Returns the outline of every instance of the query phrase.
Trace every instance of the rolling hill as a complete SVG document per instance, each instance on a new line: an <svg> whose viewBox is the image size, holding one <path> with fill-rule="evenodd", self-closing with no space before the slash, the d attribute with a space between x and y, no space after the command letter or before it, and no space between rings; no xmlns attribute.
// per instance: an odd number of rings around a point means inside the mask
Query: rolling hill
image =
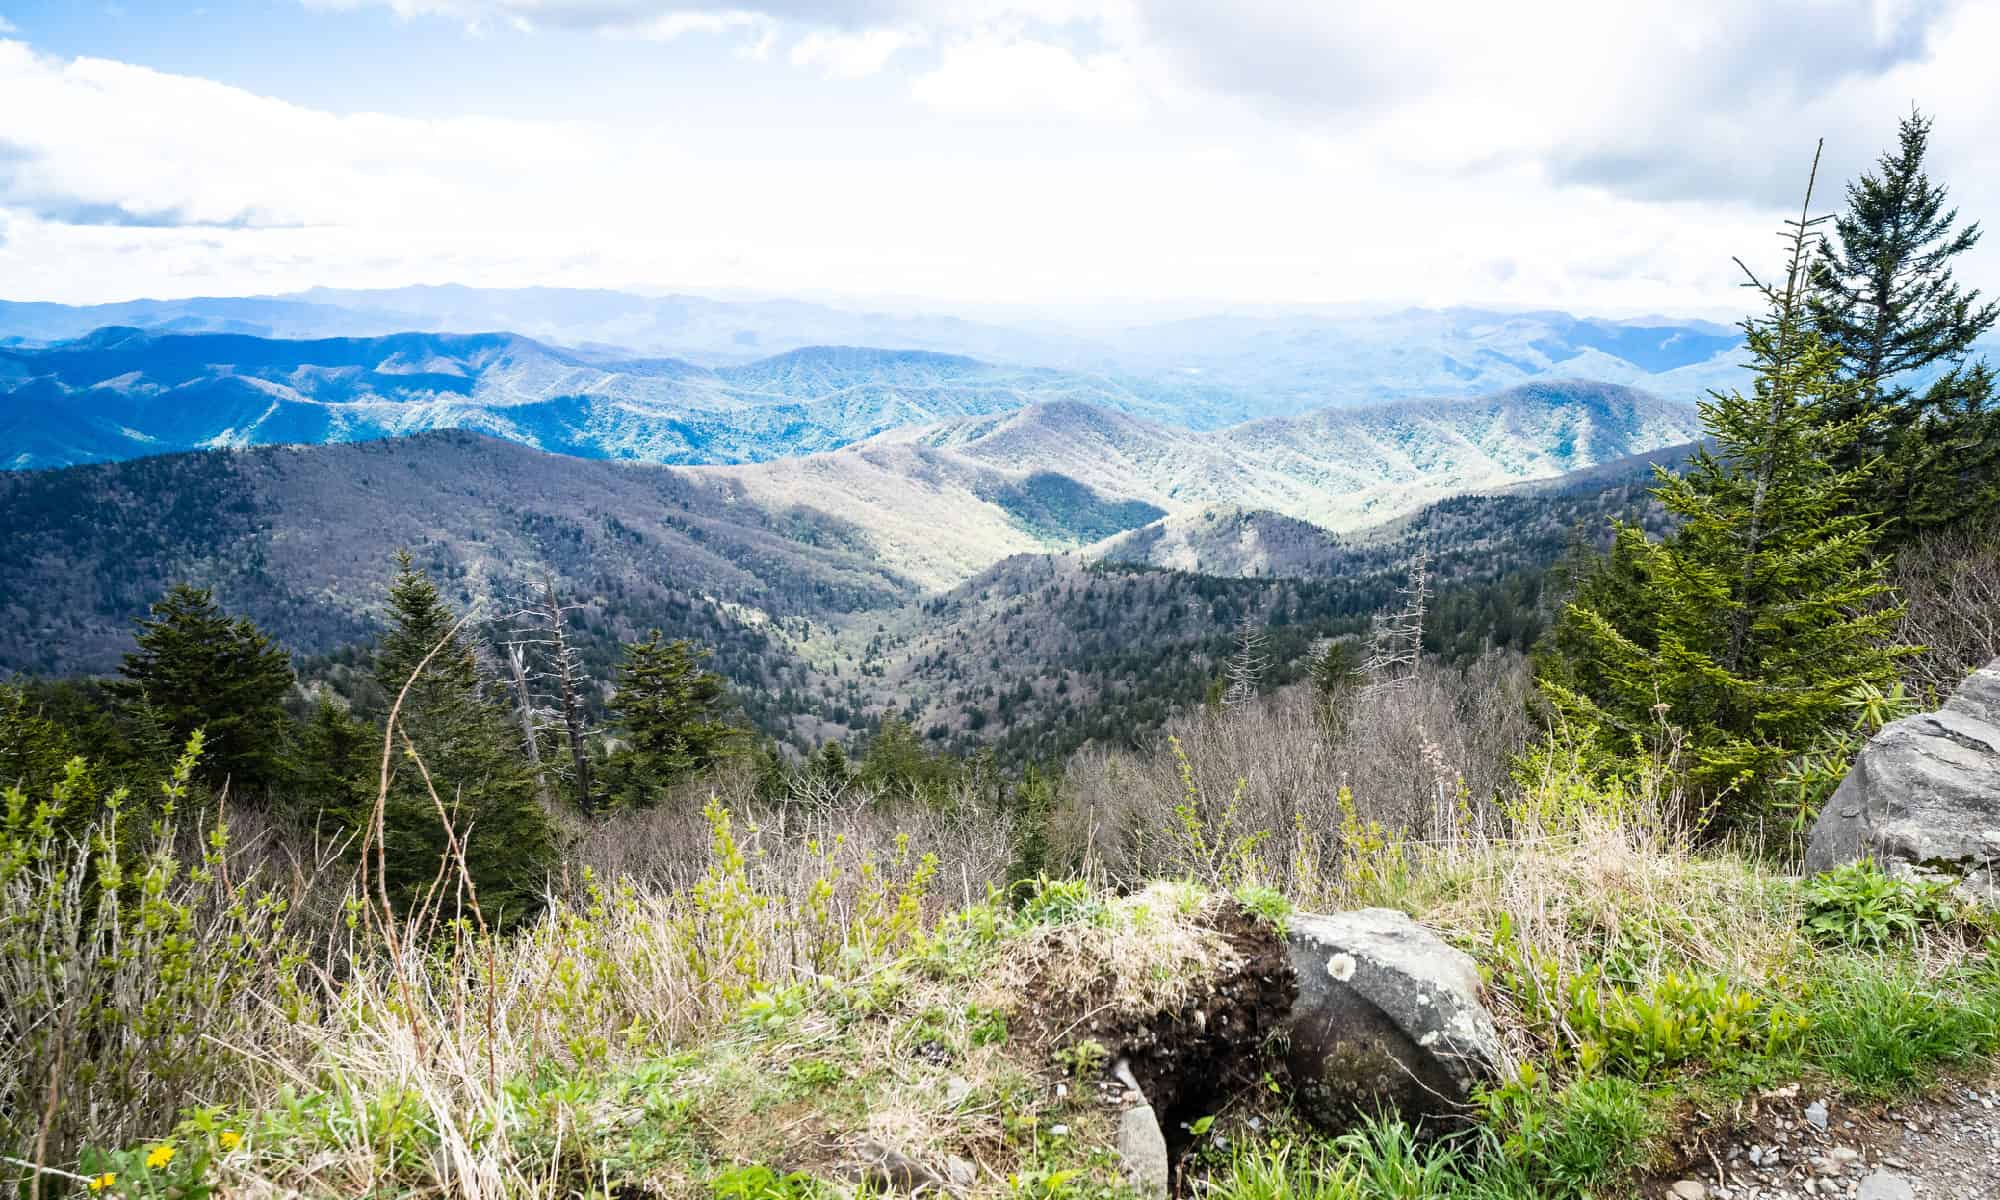
<svg viewBox="0 0 2000 1200"><path fill-rule="evenodd" d="M1691 440L1700 428L1693 405L1611 385L1566 381L1520 387L1490 397L1401 403L1365 409L1328 409L1292 418L1273 418L1206 432L1164 428L1121 414L1077 404L1056 404L883 434L868 445L906 444L948 450L959 458L1018 470L1030 467L1058 472L1106 494L1142 500L1172 512L1210 505L1266 510L1340 532L1384 523L1446 496L1545 479Z"/></svg>
<svg viewBox="0 0 2000 1200"><path fill-rule="evenodd" d="M714 370L673 359L614 358L561 350L513 334L405 334L296 341L231 334L160 334L116 326L46 348L0 348L0 464L20 470L195 449L265 444L346 442L447 428L470 429L555 453L662 463L741 463L831 449L895 428L1064 400L1207 425L1244 416L1243 401L1190 384L1138 389L1113 379L1040 368L1001 367L958 355L820 346Z"/></svg>

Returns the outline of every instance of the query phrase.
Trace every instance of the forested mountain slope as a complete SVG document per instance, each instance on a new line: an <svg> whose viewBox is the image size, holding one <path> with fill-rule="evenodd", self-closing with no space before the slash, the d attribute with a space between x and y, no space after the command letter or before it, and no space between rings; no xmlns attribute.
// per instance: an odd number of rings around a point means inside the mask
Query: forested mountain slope
<svg viewBox="0 0 2000 1200"><path fill-rule="evenodd" d="M1625 478L1442 501L1409 518L1390 535L1343 539L1270 512L1237 512L1217 523L1289 540L1296 557L1280 566L1195 539L1179 571L1130 570L1152 562L1152 533L1108 538L1161 517L1155 506L1112 498L1054 472L1013 472L928 446L880 445L759 468L697 470L563 458L459 431L364 443L206 452L0 477L0 502L11 516L0 538L0 669L61 673L107 672L130 645L131 622L174 581L197 581L307 657L341 651L375 635L394 550L407 546L461 607L476 605L484 622L506 615L507 599L548 575L582 608L577 622L601 678L620 641L654 626L716 648L716 661L772 733L809 740L905 714L938 737L967 743L1005 736L1025 754L1124 729L1129 735L1200 695L1246 610L1277 626L1286 658L1272 679L1297 676L1312 641L1361 632L1369 614L1389 603L1415 550L1429 548L1444 586L1473 590L1440 598L1439 648L1468 653L1489 637L1520 645L1538 625L1539 570L1560 556L1574 526L1602 529L1605 513L1644 505L1642 467L1629 463ZM772 494L766 469L804 473L831 460L836 475L802 491L819 505ZM962 565L924 575L900 569L912 546L932 565L954 546ZM887 495L852 491L851 461L874 462ZM1085 697L1121 698L1081 720Z"/></svg>
<svg viewBox="0 0 2000 1200"><path fill-rule="evenodd" d="M809 508L766 509L747 502L730 482L652 466L595 462L550 455L461 431L350 445L186 454L58 471L0 475L0 504L9 515L0 540L0 666L51 671L104 671L129 643L130 622L173 581L198 581L302 653L330 650L372 632L393 550L407 547L459 600L491 600L496 591L553 575L572 593L603 611L673 626L672 614L725 602L763 615L741 623L893 606L916 595L916 585L879 565L862 531ZM694 623L714 636L707 617Z"/></svg>

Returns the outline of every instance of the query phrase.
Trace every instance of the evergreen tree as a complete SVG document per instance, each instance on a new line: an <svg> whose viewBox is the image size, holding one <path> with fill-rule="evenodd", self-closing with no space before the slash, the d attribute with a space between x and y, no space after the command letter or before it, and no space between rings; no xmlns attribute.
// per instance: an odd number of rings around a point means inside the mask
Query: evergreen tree
<svg viewBox="0 0 2000 1200"><path fill-rule="evenodd" d="M962 777L960 765L946 754L932 755L913 726L900 717L884 718L876 732L869 740L854 775L858 782L880 793L912 796L928 803L941 804L948 799L952 788Z"/></svg>
<svg viewBox="0 0 2000 1200"><path fill-rule="evenodd" d="M1568 593L1563 609L1597 614L1637 648L1650 652L1657 649L1648 543L1644 537L1617 536L1607 551L1599 552L1585 544L1574 544L1565 560L1553 568ZM1538 678L1573 690L1587 680L1601 676L1606 668L1599 653L1603 643L1582 623L1573 619L1559 619L1531 652Z"/></svg>
<svg viewBox="0 0 2000 1200"><path fill-rule="evenodd" d="M1874 548L1880 526L1852 506L1868 469L1842 464L1864 418L1830 422L1825 414L1842 409L1857 385L1840 374L1840 351L1816 335L1803 302L1813 244L1808 208L1791 226L1791 253L1782 282L1756 285L1769 305L1767 315L1744 323L1757 374L1752 395L1713 393L1701 411L1714 451L1698 450L1684 477L1661 470L1656 495L1682 525L1666 539L1654 542L1637 526L1619 524L1614 560L1623 564L1594 594L1587 590L1567 607L1561 638L1572 639L1592 669L1542 672L1541 686L1557 707L1602 734L1613 753L1663 750L1656 737L1675 740L1697 801L1724 805L1725 816L1748 819L1770 807L1784 765L1842 735L1859 688L1890 684L1897 652L1888 639L1896 616Z"/></svg>
<svg viewBox="0 0 2000 1200"><path fill-rule="evenodd" d="M300 811L308 820L324 814L339 822L356 825L370 812L378 784L382 736L378 728L353 716L345 706L323 696L298 735L298 770L294 786Z"/></svg>
<svg viewBox="0 0 2000 1200"><path fill-rule="evenodd" d="M387 882L399 905L420 901L449 854L449 843L437 809L441 802L457 835L486 920L499 927L517 923L539 909L555 854L555 830L536 798L532 776L514 748L515 737L504 706L489 698L470 643L455 628L457 620L428 576L401 552L389 595L392 625L377 644L376 681L393 703L408 683L393 733L392 774L384 814ZM376 791L363 788L365 803L372 808ZM453 869L445 874L447 890L456 876Z"/></svg>
<svg viewBox="0 0 2000 1200"><path fill-rule="evenodd" d="M1310 676L1314 689L1323 700L1331 701L1342 697L1361 680L1362 662L1354 642L1343 640L1331 641L1320 654L1313 659L1310 670Z"/></svg>
<svg viewBox="0 0 2000 1200"><path fill-rule="evenodd" d="M853 775L850 760L842 744L837 741L828 741L810 758L808 768L812 775L824 785L835 788L844 788L852 781Z"/></svg>
<svg viewBox="0 0 2000 1200"><path fill-rule="evenodd" d="M115 693L128 713L143 727L154 727L170 747L183 746L194 730L204 730L203 774L217 786L226 779L238 795L266 792L289 776L291 724L282 704L295 682L288 655L245 618L231 618L215 604L211 591L181 583L170 589L138 624L137 648L124 657Z"/></svg>
<svg viewBox="0 0 2000 1200"><path fill-rule="evenodd" d="M1009 892L1024 899L1031 891L1021 885L1032 884L1049 873L1052 850L1052 826L1058 795L1058 780L1042 772L1037 766L1031 764L1025 768L1020 782L1013 792L1014 823L1013 834L1013 858L1008 871Z"/></svg>
<svg viewBox="0 0 2000 1200"><path fill-rule="evenodd" d="M1924 167L1932 121L1916 111L1900 123L1898 146L1847 188L1847 209L1834 223L1838 243L1826 243L1814 270L1810 305L1815 326L1837 353L1842 371L1857 386L1825 398L1827 420L1859 423L1859 436L1841 451L1839 466L1852 469L1878 457L1882 467L1858 489L1857 506L1886 517L1896 538L1991 510L2000 500L2000 404L1995 401L1993 372L1983 363L1966 362L1974 343L2000 320L2000 303L1981 303L1979 291L1962 289L1953 279L1952 260L1977 245L1982 232L1976 222L1960 226L1943 185L1932 182ZM1911 380L1941 369L1942 373L1919 391Z"/></svg>
<svg viewBox="0 0 2000 1200"><path fill-rule="evenodd" d="M684 639L664 640L657 628L643 641L627 644L611 706L624 745L609 765L614 788L624 804L652 804L661 789L686 776L706 769L738 750L743 732L723 719L730 707L725 680L702 666L709 654Z"/></svg>

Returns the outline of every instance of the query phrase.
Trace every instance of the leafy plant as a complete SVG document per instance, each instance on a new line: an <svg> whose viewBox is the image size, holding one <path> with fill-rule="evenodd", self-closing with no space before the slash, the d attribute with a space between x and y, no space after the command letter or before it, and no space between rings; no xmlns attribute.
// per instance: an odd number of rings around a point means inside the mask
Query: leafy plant
<svg viewBox="0 0 2000 1200"><path fill-rule="evenodd" d="M1927 924L1941 924L1953 918L1948 883L1905 879L1889 876L1870 859L1841 865L1806 881L1802 889L1805 902L1804 928L1816 941L1877 949L1897 940L1915 935Z"/></svg>
<svg viewBox="0 0 2000 1200"><path fill-rule="evenodd" d="M1110 1061L1110 1051L1104 1044L1094 1039L1087 1038L1056 1052L1054 1059L1080 1081L1092 1078L1103 1071Z"/></svg>
<svg viewBox="0 0 2000 1200"><path fill-rule="evenodd" d="M1670 973L1643 990L1602 984L1600 968L1593 967L1573 982L1566 1019L1579 1038L1578 1063L1586 1072L1602 1066L1643 1078L1658 1069L1693 1060L1716 1062L1738 1055L1765 1056L1792 1042L1804 1031L1806 1022L1789 1008L1738 989L1719 978Z"/></svg>
<svg viewBox="0 0 2000 1200"><path fill-rule="evenodd" d="M1083 880L1055 881L1039 879L1019 908L1018 918L1023 925L1059 925L1075 923L1096 923L1105 916L1104 905L1088 882Z"/></svg>
<svg viewBox="0 0 2000 1200"><path fill-rule="evenodd" d="M713 1200L815 1200L824 1194L824 1186L806 1172L778 1173L762 1163L727 1168L714 1174L708 1182Z"/></svg>
<svg viewBox="0 0 2000 1200"><path fill-rule="evenodd" d="M1294 909L1289 899L1280 890L1261 884L1247 883L1236 887L1233 897L1249 912L1281 935L1286 931Z"/></svg>
<svg viewBox="0 0 2000 1200"><path fill-rule="evenodd" d="M1515 1079L1480 1096L1485 1122L1497 1139L1498 1154L1519 1166L1538 1186L1538 1193L1553 1196L1588 1195L1645 1165L1651 1140L1660 1132L1661 1122L1640 1085L1625 1078L1603 1075L1581 1077L1560 1088L1531 1065L1525 1065Z"/></svg>

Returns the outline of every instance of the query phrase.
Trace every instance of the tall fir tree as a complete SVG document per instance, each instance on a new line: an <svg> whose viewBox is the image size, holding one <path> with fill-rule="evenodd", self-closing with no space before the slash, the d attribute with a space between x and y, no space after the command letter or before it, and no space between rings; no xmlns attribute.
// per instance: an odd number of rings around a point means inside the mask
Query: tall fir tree
<svg viewBox="0 0 2000 1200"><path fill-rule="evenodd" d="M145 741L162 740L171 754L197 729L204 730L203 776L218 786L226 779L236 795L268 795L291 776L292 723L282 705L295 681L288 654L247 619L223 613L209 589L178 583L153 605L149 617L139 620L135 650L124 656L114 694L129 717L143 729Z"/></svg>
<svg viewBox="0 0 2000 1200"><path fill-rule="evenodd" d="M1996 399L1994 374L1985 363L1968 361L1975 342L2000 321L2000 306L1955 282L1951 263L1981 240L1978 223L1960 224L1945 187L1931 180L1925 168L1932 120L1917 111L1901 121L1897 147L1847 187L1847 205L1814 267L1809 304L1815 327L1839 355L1841 371L1857 385L1825 399L1825 417L1834 423L1858 422L1859 436L1842 450L1838 466L1851 469L1878 458L1879 468L1857 490L1857 508L1884 516L1891 541L1977 514L1991 514L2000 501L2000 399Z"/></svg>
<svg viewBox="0 0 2000 1200"><path fill-rule="evenodd" d="M389 594L391 626L377 645L376 681L392 701L407 687L392 736L390 789L385 801L383 850L387 883L396 904L406 907L420 900L448 860L451 846L437 809L441 802L458 838L486 920L500 926L512 925L539 911L555 856L556 834L547 811L540 804L528 766L515 749L515 736L504 706L489 696L472 648L432 580L401 552ZM378 789L363 789L363 803L371 810ZM448 889L456 879L455 863L444 875Z"/></svg>
<svg viewBox="0 0 2000 1200"><path fill-rule="evenodd" d="M361 814L371 811L379 776L382 737L380 729L357 717L335 700L322 696L300 731L298 741L298 772L293 785L300 815L309 822L327 814L337 820L359 822Z"/></svg>
<svg viewBox="0 0 2000 1200"><path fill-rule="evenodd" d="M1660 753L1660 738L1676 742L1694 799L1732 823L1764 816L1779 799L1777 783L1787 764L1844 734L1859 690L1890 685L1897 653L1890 636L1897 616L1875 548L1880 525L1854 509L1854 496L1869 474L1848 453L1866 414L1830 421L1826 414L1845 410L1858 384L1842 376L1840 351L1817 335L1804 303L1814 241L1808 185L1806 209L1789 226L1790 254L1782 281L1756 284L1768 311L1743 326L1756 371L1752 393L1714 393L1700 408L1713 450L1698 450L1683 477L1661 470L1656 494L1681 525L1658 542L1633 525L1617 526L1612 573L1571 602L1552 644L1570 646L1565 665L1545 665L1539 682L1557 708L1598 733L1612 754Z"/></svg>
<svg viewBox="0 0 2000 1200"><path fill-rule="evenodd" d="M725 680L702 666L708 654L684 639L666 640L654 629L646 640L627 644L611 705L623 746L606 766L610 784L621 804L643 806L654 803L665 786L710 766L739 749L743 732L723 719L731 708Z"/></svg>

